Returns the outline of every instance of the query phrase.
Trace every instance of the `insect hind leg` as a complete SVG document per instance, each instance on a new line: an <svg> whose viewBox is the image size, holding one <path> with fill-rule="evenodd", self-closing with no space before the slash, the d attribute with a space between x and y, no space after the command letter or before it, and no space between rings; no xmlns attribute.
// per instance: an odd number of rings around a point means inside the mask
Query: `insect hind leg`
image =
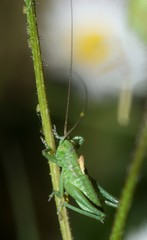
<svg viewBox="0 0 147 240"><path fill-rule="evenodd" d="M76 212L92 218L102 222L103 224L104 222L104 220L105 216L102 217L102 216L94 214L95 213L88 212L72 205L70 204L66 201L62 202L61 202L58 210L57 213L59 215L61 211L62 207L66 207Z"/></svg>
<svg viewBox="0 0 147 240"><path fill-rule="evenodd" d="M102 195L106 200L104 200L105 203L110 206L117 208L119 203L117 199L110 194L105 190L98 184L97 183L100 192Z"/></svg>
<svg viewBox="0 0 147 240"><path fill-rule="evenodd" d="M102 222L103 224L104 222L101 216L96 215L92 213L85 211L74 206L66 202L64 202L63 205L68 208L74 211L89 217L93 218Z"/></svg>
<svg viewBox="0 0 147 240"><path fill-rule="evenodd" d="M93 204L92 200L88 199L84 193L77 187L71 183L67 182L65 188L66 190L70 196L74 198L77 203L81 208L76 208L66 203L64 205L76 211L77 212L84 214L84 215L92 217L102 222L104 221L106 215L105 214L101 208L100 206L96 205Z"/></svg>

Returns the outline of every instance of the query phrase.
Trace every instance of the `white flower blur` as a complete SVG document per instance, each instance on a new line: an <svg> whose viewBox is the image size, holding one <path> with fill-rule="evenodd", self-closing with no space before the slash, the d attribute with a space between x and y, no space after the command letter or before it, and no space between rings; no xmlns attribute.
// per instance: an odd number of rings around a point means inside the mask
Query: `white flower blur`
<svg viewBox="0 0 147 240"><path fill-rule="evenodd" d="M147 223L142 224L139 228L136 228L129 233L128 234L125 239L126 240L146 240L147 238Z"/></svg>
<svg viewBox="0 0 147 240"><path fill-rule="evenodd" d="M147 55L146 48L137 35L130 28L128 24L127 11L128 8L127 1L116 0L73 0L73 39L74 43L73 50L73 69L85 80L90 96L95 97L101 97L106 94L110 94L119 93L119 90L123 88L131 89L139 91L147 76L146 66L147 60ZM46 62L53 70L68 69L70 61L71 26L70 17L70 1L66 0L58 1L54 0L50 4L47 2L45 13L44 12L46 27L46 31L43 35L43 40L45 42L45 48Z"/></svg>

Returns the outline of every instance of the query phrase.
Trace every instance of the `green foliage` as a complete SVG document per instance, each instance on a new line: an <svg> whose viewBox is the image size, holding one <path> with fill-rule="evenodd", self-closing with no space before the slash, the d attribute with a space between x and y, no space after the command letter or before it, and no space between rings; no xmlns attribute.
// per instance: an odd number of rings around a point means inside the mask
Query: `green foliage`
<svg viewBox="0 0 147 240"><path fill-rule="evenodd" d="M146 42L147 42L147 29L146 25L147 19L147 1L145 0L131 0L130 2L129 15L129 19L130 23L132 26L138 33L142 39Z"/></svg>

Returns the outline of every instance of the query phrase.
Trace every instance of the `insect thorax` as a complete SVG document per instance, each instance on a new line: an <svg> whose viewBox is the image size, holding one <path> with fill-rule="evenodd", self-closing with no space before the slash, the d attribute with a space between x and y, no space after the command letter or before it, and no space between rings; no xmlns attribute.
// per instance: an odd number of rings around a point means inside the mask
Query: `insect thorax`
<svg viewBox="0 0 147 240"><path fill-rule="evenodd" d="M76 149L74 145L74 143L69 140L66 139L60 142L56 152L56 157L60 166L63 168L64 168L68 169L70 165L71 167L77 165L78 165L78 155Z"/></svg>

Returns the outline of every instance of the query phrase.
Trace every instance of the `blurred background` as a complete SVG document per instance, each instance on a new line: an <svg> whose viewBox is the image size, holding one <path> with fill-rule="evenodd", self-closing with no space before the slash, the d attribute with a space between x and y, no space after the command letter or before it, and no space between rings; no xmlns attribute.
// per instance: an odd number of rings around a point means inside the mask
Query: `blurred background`
<svg viewBox="0 0 147 240"><path fill-rule="evenodd" d="M41 153L43 146L40 140L41 123L36 113L37 98L31 52L28 46L28 39L26 31L26 17L23 13L23 1L10 1L6 0L1 2L0 13L0 27L1 31L0 44L0 111L1 115L0 120L0 137L1 147L0 158L1 210L1 239L34 240L61 239L57 219L54 201L48 202L48 197L52 190L49 173L48 162L42 157ZM79 151L84 155L87 168L91 176L97 180L105 189L113 195L119 198L130 164L135 148L138 136L139 136L146 104L146 75L144 74L140 81L144 83L143 87L144 91L138 93L135 89L132 102L129 121L124 126L119 123L117 117L118 105L118 101L121 89L112 85L114 77L118 78L118 73L111 71L114 73L107 76L112 78L111 82L112 88L116 88L113 95L113 90L109 91L109 84L104 92L105 87L95 82L95 76L92 85L88 82L88 76L85 83L87 87L88 95L88 102L87 111L85 117L71 136L82 135L86 141ZM60 4L45 0L41 0L36 2L39 25L39 29L43 54L46 85L48 95L52 121L56 126L59 134L63 135L63 130L65 115L67 88L67 73L61 68L65 68L68 61L65 57L66 44L62 46L58 44L59 49L63 49L63 60L60 52L60 59L63 64L58 63L55 53L60 51L56 49L49 50L45 47L50 44L50 38L45 38L46 32L43 23L50 21L50 36L53 31L51 28L56 22L56 14L54 18L54 8L60 10ZM146 189L147 181L147 164L145 160L140 174L131 209L128 217L124 239L128 240L135 239L146 240L145 236L147 227L147 214L146 209L147 193ZM94 220L76 213L69 210L70 220L75 240L83 240L96 239L107 240L113 223L115 210L106 206L107 219L104 225ZM139 1L126 1L127 19L131 30L139 43L141 53L146 51L146 47L147 31L146 26L146 16L147 10L146 1ZM82 84L77 77L72 86L72 89L69 122L69 129L75 124L85 101ZM78 60L75 64L75 70L79 70L79 74L83 77L87 67L87 62L78 66ZM93 65L91 61L89 70L91 74L93 70ZM144 55L142 61L145 66L146 58ZM59 42L62 41L62 35L59 35ZM127 51L124 46L124 51L127 57ZM62 9L66 10L66 6L62 5ZM67 32L71 29L68 25ZM137 66L139 66L140 62L136 62ZM144 67L142 71L147 72ZM72 198L70 203L74 204ZM84 1L79 1L83 4L84 6ZM47 16L51 16L48 21ZM106 78L102 78L105 83ZM61 32L56 29L58 34ZM130 91L133 91L133 85ZM61 71L56 71L60 68ZM129 43L131 46L131 39ZM133 73L133 66L131 70Z"/></svg>

